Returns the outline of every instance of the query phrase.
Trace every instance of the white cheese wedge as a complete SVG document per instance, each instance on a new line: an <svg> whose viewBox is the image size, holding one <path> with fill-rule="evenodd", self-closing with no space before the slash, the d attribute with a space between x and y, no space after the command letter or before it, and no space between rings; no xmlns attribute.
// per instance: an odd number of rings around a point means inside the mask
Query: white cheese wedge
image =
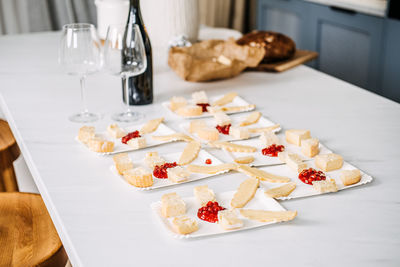
<svg viewBox="0 0 400 267"><path fill-rule="evenodd" d="M222 210L218 212L218 223L223 229L228 230L232 230L240 228L243 226L243 221L239 219L235 211L236 210Z"/></svg>
<svg viewBox="0 0 400 267"><path fill-rule="evenodd" d="M203 186L198 186L194 187L193 192L194 190L194 195L198 203L202 206L206 206L209 201L213 201L212 202L216 201L215 195L212 189L209 189L207 185L201 185Z"/></svg>
<svg viewBox="0 0 400 267"><path fill-rule="evenodd" d="M281 145L281 143L278 137L273 131L265 131L267 132L262 132L259 138L261 143L266 147L268 147L274 144L279 145Z"/></svg>
<svg viewBox="0 0 400 267"><path fill-rule="evenodd" d="M337 154L331 153L330 154L318 155L315 158L315 165L322 170L326 172L327 172L339 169L343 166L343 157Z"/></svg>
<svg viewBox="0 0 400 267"><path fill-rule="evenodd" d="M286 140L289 143L299 146L301 145L301 141L307 139L311 138L310 131L308 130L290 129L292 130L288 130L285 132Z"/></svg>
<svg viewBox="0 0 400 267"><path fill-rule="evenodd" d="M108 126L107 129L108 134L114 138L121 138L126 135L126 132L116 124L112 124Z"/></svg>
<svg viewBox="0 0 400 267"><path fill-rule="evenodd" d="M146 139L143 137L136 137L138 138L133 138L128 141L127 144L134 149L140 149L146 147L147 143L146 145Z"/></svg>
<svg viewBox="0 0 400 267"><path fill-rule="evenodd" d="M302 159L299 155L292 153L287 153L286 155L286 159L285 161L288 167L297 173L299 173L303 170L307 168L307 165ZM279 154L278 155L279 157Z"/></svg>
<svg viewBox="0 0 400 267"><path fill-rule="evenodd" d="M248 139L250 137L250 133L249 133L248 129L239 127L230 127L229 132L229 133L233 138L238 139Z"/></svg>
<svg viewBox="0 0 400 267"><path fill-rule="evenodd" d="M310 138L301 141L301 150L302 154L308 157L312 157L316 156L319 152L319 140L316 138Z"/></svg>
<svg viewBox="0 0 400 267"><path fill-rule="evenodd" d="M218 112L213 114L217 125L222 126L226 125L231 124L231 120L230 117L223 112Z"/></svg>
<svg viewBox="0 0 400 267"><path fill-rule="evenodd" d="M190 172L188 171L184 168L180 166L175 166L177 167L169 168L168 167L167 172L168 180L169 180L174 183L180 183L186 181L190 175Z"/></svg>
<svg viewBox="0 0 400 267"><path fill-rule="evenodd" d="M164 194L161 199L161 212L162 216L167 218L171 217L175 217L186 213L186 205L185 203L178 194L174 192L175 193L172 193Z"/></svg>
<svg viewBox="0 0 400 267"><path fill-rule="evenodd" d="M192 95L193 102L197 104L204 104L209 103L208 98L205 92L206 91L197 91L199 92L194 92Z"/></svg>

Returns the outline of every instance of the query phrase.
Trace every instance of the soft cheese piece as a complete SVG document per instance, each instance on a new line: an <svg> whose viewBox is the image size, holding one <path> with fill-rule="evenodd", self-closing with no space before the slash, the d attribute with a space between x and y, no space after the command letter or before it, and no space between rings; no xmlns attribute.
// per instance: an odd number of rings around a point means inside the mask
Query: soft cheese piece
<svg viewBox="0 0 400 267"><path fill-rule="evenodd" d="M283 162L285 162L288 167L297 173L299 173L303 170L307 168L307 163L303 162L302 158L298 155L294 153L281 152L279 153L278 154L278 158Z"/></svg>
<svg viewBox="0 0 400 267"><path fill-rule="evenodd" d="M126 170L128 171L123 172L123 177L131 184L136 187L143 188L149 187L153 185L153 177L151 173L142 167L137 167L137 168Z"/></svg>
<svg viewBox="0 0 400 267"><path fill-rule="evenodd" d="M271 211L259 210L245 209L241 209L240 211L241 215L251 220L254 220L262 222L280 222L293 220L297 215L297 211Z"/></svg>
<svg viewBox="0 0 400 267"><path fill-rule="evenodd" d="M237 93L236 92L226 93L225 95L214 102L213 101L212 106L223 106L227 104L232 102L237 95Z"/></svg>
<svg viewBox="0 0 400 267"><path fill-rule="evenodd" d="M207 126L206 122L203 120L192 120L191 122L190 120L189 128L189 132L191 133L195 133L199 130L203 128L206 128Z"/></svg>
<svg viewBox="0 0 400 267"><path fill-rule="evenodd" d="M301 141L307 139L311 138L310 131L308 130L292 129L290 130L286 130L285 134L286 138L286 141L289 143L299 146L301 145Z"/></svg>
<svg viewBox="0 0 400 267"><path fill-rule="evenodd" d="M186 165L190 163L195 159L196 159L201 148L201 144L200 143L196 141L192 141L187 144L178 161L178 164L181 165Z"/></svg>
<svg viewBox="0 0 400 267"><path fill-rule="evenodd" d="M222 210L218 212L218 224L225 230L232 230L240 228L243 226L243 221L239 219L237 215L235 210Z"/></svg>
<svg viewBox="0 0 400 267"><path fill-rule="evenodd" d="M181 116L185 117L198 116L202 114L202 108L201 106L193 105L188 105L183 107L182 107L176 110L176 113Z"/></svg>
<svg viewBox="0 0 400 267"><path fill-rule="evenodd" d="M291 179L287 177L274 174L266 172L266 171L246 165L238 165L237 170L238 171L243 173L247 175L248 176L252 177L265 181L273 183L286 183L291 181Z"/></svg>
<svg viewBox="0 0 400 267"><path fill-rule="evenodd" d="M261 117L262 113L257 111L249 114L240 124L240 126L245 126L257 123Z"/></svg>
<svg viewBox="0 0 400 267"><path fill-rule="evenodd" d="M250 138L250 134L247 128L236 127L232 126L234 127L230 127L229 131L229 135L236 139L246 139Z"/></svg>
<svg viewBox="0 0 400 267"><path fill-rule="evenodd" d="M143 137L136 137L138 138L133 138L128 141L127 144L131 147L136 150L138 149L145 148L147 146L146 141L147 140Z"/></svg>
<svg viewBox="0 0 400 267"><path fill-rule="evenodd" d="M315 165L320 169L326 172L327 172L339 169L343 166L343 157L337 154L331 153L330 154L318 155L315 158Z"/></svg>
<svg viewBox="0 0 400 267"><path fill-rule="evenodd" d="M112 124L108 126L107 129L108 134L114 138L121 138L126 135L126 132L116 124Z"/></svg>
<svg viewBox="0 0 400 267"><path fill-rule="evenodd" d="M334 179L330 179L328 180L314 181L312 185L315 190L321 193L336 192L338 191L338 188Z"/></svg>
<svg viewBox="0 0 400 267"><path fill-rule="evenodd" d="M279 145L281 144L280 139L279 141L278 135L277 137L273 131L265 131L267 132L262 132L259 138L261 143L264 145L262 146L268 147L274 144Z"/></svg>
<svg viewBox="0 0 400 267"><path fill-rule="evenodd" d="M276 187L265 191L265 195L268 197L274 198L285 197L291 194L291 193L296 187L296 183L292 182L282 186Z"/></svg>
<svg viewBox="0 0 400 267"><path fill-rule="evenodd" d="M209 103L208 98L205 92L206 91L197 91L199 92L194 92L192 95L193 102L197 104L204 104Z"/></svg>
<svg viewBox="0 0 400 267"><path fill-rule="evenodd" d="M162 216L167 218L171 217L175 217L180 215L184 215L186 212L186 205L185 203L177 193L173 192L173 193L164 194L161 199L161 212Z"/></svg>
<svg viewBox="0 0 400 267"><path fill-rule="evenodd" d="M249 178L240 184L240 185L238 189L234 195L231 201L231 206L234 208L241 208L245 206L254 196L256 192L259 185L259 180L255 178Z"/></svg>
<svg viewBox="0 0 400 267"><path fill-rule="evenodd" d="M313 157L319 153L319 140L316 138L310 138L301 141L301 150L302 154L308 157Z"/></svg>
<svg viewBox="0 0 400 267"><path fill-rule="evenodd" d="M95 127L89 126L84 126L80 128L78 134L78 140L85 144L88 143L89 140L95 137Z"/></svg>
<svg viewBox="0 0 400 267"><path fill-rule="evenodd" d="M193 188L194 195L198 203L202 206L206 206L206 204L210 201L215 202L216 200L215 195L212 189L209 189L207 185L200 185L202 186L197 186Z"/></svg>
<svg viewBox="0 0 400 267"><path fill-rule="evenodd" d="M231 120L230 117L223 112L218 112L213 114L217 125L222 126L228 125L231 124Z"/></svg>
<svg viewBox="0 0 400 267"><path fill-rule="evenodd" d="M219 133L217 129L216 128L212 128L208 126L201 128L196 131L198 137L203 140L210 141L217 141L219 138Z"/></svg>
<svg viewBox="0 0 400 267"><path fill-rule="evenodd" d="M352 170L345 170L341 171L340 176L340 178L343 184L344 185L346 186L358 183L361 179L361 174L360 170L356 169Z"/></svg>
<svg viewBox="0 0 400 267"><path fill-rule="evenodd" d="M154 169L155 166L163 165L165 162L165 160L159 156L158 152L148 152L145 154L145 158L144 161L147 166L152 169Z"/></svg>
<svg viewBox="0 0 400 267"><path fill-rule="evenodd" d="M188 180L189 175L190 177L190 172L188 171L184 168L180 166L175 166L177 167L169 168L167 170L168 180L169 180L174 183L180 183Z"/></svg>
<svg viewBox="0 0 400 267"><path fill-rule="evenodd" d="M170 105L169 105L171 110L174 111L187 105L187 100L183 97L179 97L175 96L170 99Z"/></svg>
<svg viewBox="0 0 400 267"><path fill-rule="evenodd" d="M173 218L171 222L174 230L176 232L184 235L192 233L198 230L199 229L197 221L185 215L183 215Z"/></svg>
<svg viewBox="0 0 400 267"><path fill-rule="evenodd" d="M112 152L114 148L114 142L108 141L104 139L97 137L93 137L95 138L90 139L87 144L89 149L95 152L101 153L105 153Z"/></svg>
<svg viewBox="0 0 400 267"><path fill-rule="evenodd" d="M145 124L144 124L139 132L141 133L139 134L148 134L153 132L156 131L159 126L164 120L164 119L162 116L161 118L153 119L149 121Z"/></svg>
<svg viewBox="0 0 400 267"><path fill-rule="evenodd" d="M121 153L113 156L113 160L116 168L119 174L121 175L126 171L130 169L133 169L133 164L127 153Z"/></svg>

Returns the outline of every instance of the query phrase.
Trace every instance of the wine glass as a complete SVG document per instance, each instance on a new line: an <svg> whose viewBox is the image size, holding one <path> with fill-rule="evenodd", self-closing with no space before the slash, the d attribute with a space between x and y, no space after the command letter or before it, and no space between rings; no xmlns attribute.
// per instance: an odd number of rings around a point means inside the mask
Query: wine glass
<svg viewBox="0 0 400 267"><path fill-rule="evenodd" d="M101 117L97 114L89 112L86 105L85 88L85 80L88 74L92 74L100 70L102 62L101 46L94 25L83 23L78 23L74 24L67 24L63 26L59 54L59 62L63 67L67 74L79 76L80 80L81 93L82 111L69 117L70 121L83 123L96 121Z"/></svg>
<svg viewBox="0 0 400 267"><path fill-rule="evenodd" d="M124 84L123 99L126 105L126 111L121 113L114 114L112 118L117 121L126 122L130 122L135 121L143 117L142 113L135 112L130 109L129 100L129 80L133 77L142 74L147 69L147 62L144 44L140 30L138 26L135 24L126 26L122 25L109 25L107 33L104 48L104 67L113 75L118 75L121 77Z"/></svg>

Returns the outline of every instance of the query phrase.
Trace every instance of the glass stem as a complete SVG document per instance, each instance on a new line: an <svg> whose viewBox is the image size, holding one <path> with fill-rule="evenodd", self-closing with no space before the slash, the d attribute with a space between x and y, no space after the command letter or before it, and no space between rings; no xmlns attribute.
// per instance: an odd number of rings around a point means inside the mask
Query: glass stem
<svg viewBox="0 0 400 267"><path fill-rule="evenodd" d="M129 79L127 75L124 75L125 83L125 92L126 108L126 113L131 113L131 111L129 103Z"/></svg>
<svg viewBox="0 0 400 267"><path fill-rule="evenodd" d="M87 105L86 103L85 86L85 80L86 76L84 75L80 77L81 96L82 106L82 113L88 113Z"/></svg>

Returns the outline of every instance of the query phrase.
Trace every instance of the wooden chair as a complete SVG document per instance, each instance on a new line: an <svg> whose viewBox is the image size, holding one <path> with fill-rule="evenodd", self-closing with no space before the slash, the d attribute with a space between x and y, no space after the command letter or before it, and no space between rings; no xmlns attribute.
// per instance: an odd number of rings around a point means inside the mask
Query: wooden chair
<svg viewBox="0 0 400 267"><path fill-rule="evenodd" d="M65 266L68 259L58 235L40 195L29 193L6 192L8 193L0 193L0 267L7 266L38 266L42 267L49 266Z"/></svg>
<svg viewBox="0 0 400 267"><path fill-rule="evenodd" d="M18 191L18 187L13 166L13 162L17 159L20 154L20 151L13 135L6 121L0 119L0 192L13 192Z"/></svg>

